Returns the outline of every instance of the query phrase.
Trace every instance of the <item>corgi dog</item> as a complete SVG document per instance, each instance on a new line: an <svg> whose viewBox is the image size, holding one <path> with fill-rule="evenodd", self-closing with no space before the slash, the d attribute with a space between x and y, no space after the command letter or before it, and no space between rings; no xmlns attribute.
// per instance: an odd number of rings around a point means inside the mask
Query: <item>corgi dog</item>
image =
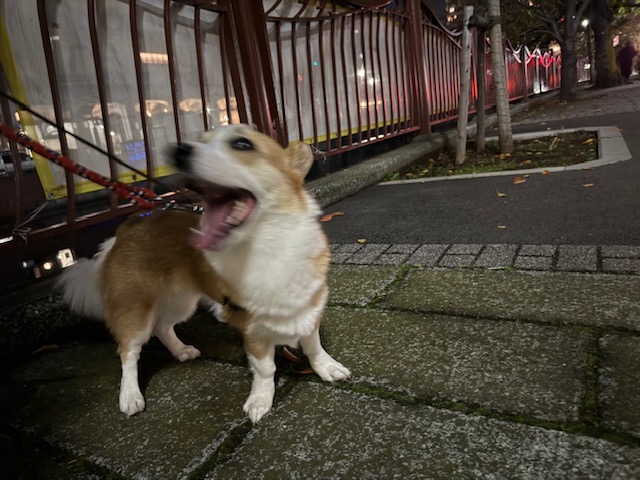
<svg viewBox="0 0 640 480"><path fill-rule="evenodd" d="M246 125L233 125L206 132L199 142L186 142L168 147L167 153L176 167L188 180L190 187L204 198L204 210L201 215L188 211L171 210L157 211L147 216L133 215L119 227L114 238L107 240L92 260L82 259L63 273L59 282L65 302L79 314L104 318L117 343L122 369L119 403L120 410L128 416L144 411L145 401L138 383L138 361L143 345L155 334L177 360L184 361L197 358L201 351L181 342L174 331L174 325L187 320L193 313L200 299L209 297L223 305L221 315L226 322L241 331L253 381L243 411L256 423L271 409L275 391L275 346L286 345L302 348L315 372L325 381L345 380L351 372L330 356L321 345L319 330L322 313L328 297L327 274L330 258L327 239L318 220L320 208L302 186L313 160L309 146L298 142L284 149L274 140Z"/></svg>

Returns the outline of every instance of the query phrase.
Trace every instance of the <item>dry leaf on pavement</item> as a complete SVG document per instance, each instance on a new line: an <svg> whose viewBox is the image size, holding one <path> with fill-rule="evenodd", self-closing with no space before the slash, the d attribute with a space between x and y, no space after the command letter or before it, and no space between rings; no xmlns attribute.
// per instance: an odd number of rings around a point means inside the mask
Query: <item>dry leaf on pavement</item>
<svg viewBox="0 0 640 480"><path fill-rule="evenodd" d="M548 175L550 172L548 170L544 170L540 173L543 175Z"/></svg>
<svg viewBox="0 0 640 480"><path fill-rule="evenodd" d="M515 177L513 181L514 184L521 184L525 182L526 182L526 178L519 177Z"/></svg>
<svg viewBox="0 0 640 480"><path fill-rule="evenodd" d="M335 216L343 216L344 214L344 212L338 211L328 214L327 214L322 217L321 216L320 222L328 222L332 220Z"/></svg>
<svg viewBox="0 0 640 480"><path fill-rule="evenodd" d="M594 184L592 183L588 183L586 184L582 184L582 187L586 188L590 188L594 186Z"/></svg>
<svg viewBox="0 0 640 480"><path fill-rule="evenodd" d="M359 239L358 238L357 243L364 244L368 241L365 239Z"/></svg>
<svg viewBox="0 0 640 480"><path fill-rule="evenodd" d="M506 194L499 191L496 191L497 196L503 198L501 197L505 197L507 196Z"/></svg>

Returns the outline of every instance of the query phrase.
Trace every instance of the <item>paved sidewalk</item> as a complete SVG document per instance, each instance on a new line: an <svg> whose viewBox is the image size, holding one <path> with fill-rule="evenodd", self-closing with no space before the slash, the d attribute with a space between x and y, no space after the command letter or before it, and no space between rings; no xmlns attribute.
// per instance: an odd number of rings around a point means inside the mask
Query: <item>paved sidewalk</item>
<svg viewBox="0 0 640 480"><path fill-rule="evenodd" d="M637 354L640 344L640 275L451 268L429 268L404 265L341 265L333 265L330 276L331 294L322 329L326 349L354 372L351 380L328 385L312 375L295 374L303 365L290 364L279 354L275 409L255 426L244 417L241 406L250 388L251 376L245 364L241 337L203 312L178 330L182 339L200 348L203 357L183 364L175 361L159 342L152 340L142 353L140 376L147 402L146 412L128 419L118 411L119 362L114 345L102 325L69 316L57 296L46 292L10 315L31 323L53 318L66 320L66 327L31 347L47 347L3 370L0 397L0 457L5 478L209 478L586 478L631 479L640 477L640 417L637 403L640 393ZM467 255L465 248L449 246L450 255ZM389 246L386 251L413 250Z"/></svg>
<svg viewBox="0 0 640 480"><path fill-rule="evenodd" d="M328 351L352 370L353 379L326 385L313 375L301 375L305 362L291 364L279 352L275 408L258 425L251 425L241 411L251 383L239 335L204 312L178 328L179 337L202 350L202 357L186 363L177 363L156 339L143 349L139 374L148 405L144 413L129 419L118 412L119 360L105 326L71 315L46 283L26 300L0 312L0 352L4 361L0 376L0 464L5 478L147 478L151 479L308 478L427 478L640 479L640 373L637 359L640 345L640 242L594 242L585 234L573 242L536 242L535 228L513 241L461 240L464 232L450 226L459 221L438 211L438 218L409 242L401 224L414 231L421 220L413 210L398 216L395 225L382 216L382 208L400 208L390 192L369 218L356 208L346 209L352 222L366 216L368 224L379 223L389 241L379 241L365 231L344 232L352 223L335 220L325 224L332 242L333 262L330 271L330 297L321 332ZM630 123L622 129L634 159L620 164L594 169L613 194L582 202L583 209L605 201L632 220L637 199L616 180L635 175L640 143L630 137L632 114L640 109L637 84L604 92L586 92L582 101L570 106L553 103L524 112L515 122L525 130L554 127L568 119L598 125L603 109ZM558 237L563 223L545 222L542 226ZM429 241L434 225L444 231L445 241ZM553 207L558 208L585 189L577 187ZM556 174L554 182L575 181L571 173ZM416 186L394 186L376 190L402 189L414 196ZM523 225L513 220L504 234ZM356 196L350 205L363 204ZM568 227L581 233L577 223Z"/></svg>

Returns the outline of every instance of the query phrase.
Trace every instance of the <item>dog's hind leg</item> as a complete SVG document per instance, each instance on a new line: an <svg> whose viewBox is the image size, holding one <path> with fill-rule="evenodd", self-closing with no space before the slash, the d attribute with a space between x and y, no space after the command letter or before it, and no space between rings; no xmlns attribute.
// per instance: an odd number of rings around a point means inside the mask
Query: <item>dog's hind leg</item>
<svg viewBox="0 0 640 480"><path fill-rule="evenodd" d="M107 322L118 345L118 352L122 365L122 373L119 400L119 406L121 411L129 416L134 415L144 410L145 406L145 401L140 389L138 379L138 362L143 345L150 339L155 321L155 313L150 302L139 302L135 304L125 304L121 303L108 310Z"/></svg>
<svg viewBox="0 0 640 480"><path fill-rule="evenodd" d="M177 336L174 330L174 325L186 321L195 310L199 297L196 295L185 294L183 295L176 295L165 303L159 313L159 317L154 327L153 334L162 342L175 358L182 362L199 357L201 353L198 349L191 345L184 344Z"/></svg>

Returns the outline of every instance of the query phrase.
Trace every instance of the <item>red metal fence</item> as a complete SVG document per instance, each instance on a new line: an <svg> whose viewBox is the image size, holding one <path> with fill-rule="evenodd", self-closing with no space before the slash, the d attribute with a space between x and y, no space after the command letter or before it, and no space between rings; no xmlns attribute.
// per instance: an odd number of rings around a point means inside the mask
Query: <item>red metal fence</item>
<svg viewBox="0 0 640 480"><path fill-rule="evenodd" d="M160 154L166 142L195 139L201 131L230 123L249 122L286 144L298 140L314 146L319 157L344 154L367 145L419 131L428 132L432 125L455 119L459 107L459 37L442 26L420 0L383 1L384 8L358 7L376 1L208 0L25 0L0 3L0 90L52 121L48 124L5 97L0 98L0 119L105 176L162 190L152 179L162 177L164 186L172 184L172 172ZM30 255L29 244L132 211L132 205L88 181L78 178L1 138L3 161L0 165L0 253L20 263ZM560 58L545 52L513 49L507 42L505 52L510 99L514 100L559 87ZM490 56L487 49L486 88L488 108L494 101ZM470 108L473 112L478 90L473 84ZM124 169L114 158L119 158L136 170ZM101 152L85 146L81 140L100 147Z"/></svg>

